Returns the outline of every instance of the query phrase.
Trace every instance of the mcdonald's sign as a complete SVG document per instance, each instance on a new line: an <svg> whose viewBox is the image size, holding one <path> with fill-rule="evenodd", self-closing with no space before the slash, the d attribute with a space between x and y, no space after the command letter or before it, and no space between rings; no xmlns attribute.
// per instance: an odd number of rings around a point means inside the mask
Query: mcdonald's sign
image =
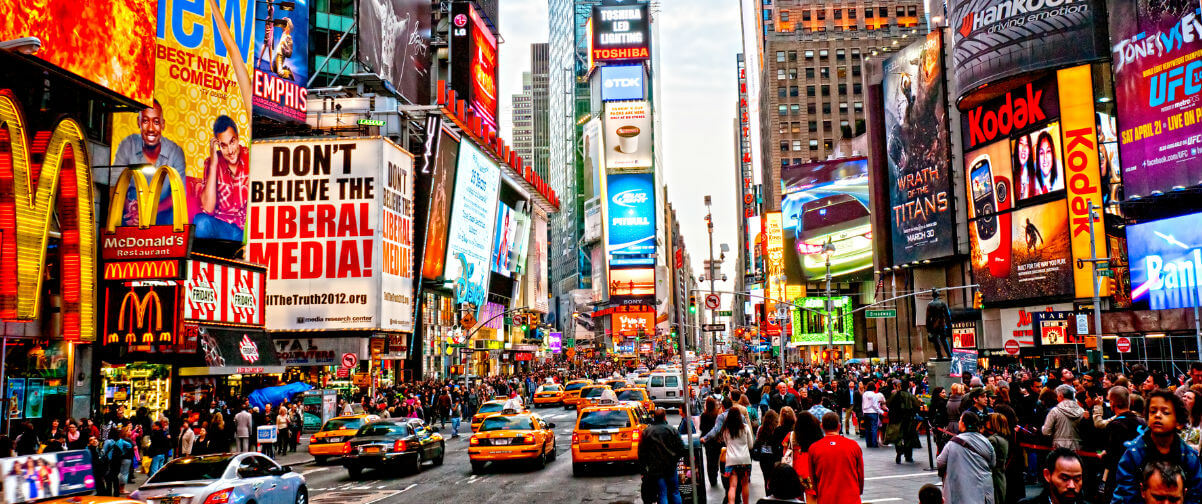
<svg viewBox="0 0 1202 504"><path fill-rule="evenodd" d="M36 321L41 315L42 287L52 217L56 216L61 237L61 314L63 339L71 341L91 341L95 340L96 228L93 212L92 179L84 128L76 121L69 118L59 119L52 130L30 134L27 121L14 93L6 89L0 91L0 321Z"/></svg>
<svg viewBox="0 0 1202 504"><path fill-rule="evenodd" d="M166 279L182 279L181 261L174 259L165 260L127 261L108 262L104 264L104 271L103 278L108 281Z"/></svg>
<svg viewBox="0 0 1202 504"><path fill-rule="evenodd" d="M126 168L120 175L112 190L107 218L102 241L102 255L105 260L139 260L185 258L189 253L190 231L185 188L183 181L177 172L169 166L160 166L153 175L149 184L141 171L135 167ZM173 221L171 225L153 225L158 207L158 199L165 183L171 189ZM126 198L133 184L136 212L136 226L119 226L124 216Z"/></svg>
<svg viewBox="0 0 1202 504"><path fill-rule="evenodd" d="M124 345L135 351L150 351L156 348L173 348L184 343L179 306L181 286L176 281L131 281L127 282L112 282L106 289L104 345Z"/></svg>

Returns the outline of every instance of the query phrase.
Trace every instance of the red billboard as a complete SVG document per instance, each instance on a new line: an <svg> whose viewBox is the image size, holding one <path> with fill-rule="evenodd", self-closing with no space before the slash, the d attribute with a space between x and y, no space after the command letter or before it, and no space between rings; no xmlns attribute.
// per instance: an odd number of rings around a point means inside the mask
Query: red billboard
<svg viewBox="0 0 1202 504"><path fill-rule="evenodd" d="M452 5L451 63L452 67L451 84L457 95L468 102L477 116L495 128L497 123L497 72L498 64L497 41L487 24L472 4L467 2L457 2Z"/></svg>

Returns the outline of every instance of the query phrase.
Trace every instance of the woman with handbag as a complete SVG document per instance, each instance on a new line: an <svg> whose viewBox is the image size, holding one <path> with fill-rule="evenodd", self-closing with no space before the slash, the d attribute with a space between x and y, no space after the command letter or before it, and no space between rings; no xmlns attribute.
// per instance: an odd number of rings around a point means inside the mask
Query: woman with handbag
<svg viewBox="0 0 1202 504"><path fill-rule="evenodd" d="M769 410L764 414L762 423L755 439L751 454L753 460L758 461L763 474L765 491L769 495L773 494L771 476L773 467L782 459L782 447L776 436L776 430L779 425L779 416L775 411Z"/></svg>
<svg viewBox="0 0 1202 504"><path fill-rule="evenodd" d="M824 437L825 434L818 419L806 410L799 415L794 429L786 441L786 447L785 459L791 463L801 481L806 497L806 502L817 502L817 496L813 478L813 473L808 452L811 445Z"/></svg>

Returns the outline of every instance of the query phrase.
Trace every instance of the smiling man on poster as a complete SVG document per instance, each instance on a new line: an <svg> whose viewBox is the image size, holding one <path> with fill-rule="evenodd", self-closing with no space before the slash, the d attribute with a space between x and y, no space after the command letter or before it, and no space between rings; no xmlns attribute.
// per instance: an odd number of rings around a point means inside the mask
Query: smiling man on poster
<svg viewBox="0 0 1202 504"><path fill-rule="evenodd" d="M221 115L213 123L213 136L210 142L211 156L205 160L203 176L188 178L189 213L195 228L195 237L199 239L207 238L242 242L247 209L249 173L248 162L248 148L240 142L237 124L229 116Z"/></svg>

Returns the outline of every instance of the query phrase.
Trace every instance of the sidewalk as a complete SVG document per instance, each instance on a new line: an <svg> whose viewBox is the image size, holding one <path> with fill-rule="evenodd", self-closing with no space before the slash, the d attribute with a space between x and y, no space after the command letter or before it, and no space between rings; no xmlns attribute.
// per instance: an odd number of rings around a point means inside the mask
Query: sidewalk
<svg viewBox="0 0 1202 504"><path fill-rule="evenodd" d="M302 438L297 448L296 452L291 452L287 455L272 457L278 464L286 466L295 466L313 463L315 459L308 452L308 434L306 433ZM133 480L125 486L126 494L130 493L140 487L150 476L140 471L136 471Z"/></svg>

